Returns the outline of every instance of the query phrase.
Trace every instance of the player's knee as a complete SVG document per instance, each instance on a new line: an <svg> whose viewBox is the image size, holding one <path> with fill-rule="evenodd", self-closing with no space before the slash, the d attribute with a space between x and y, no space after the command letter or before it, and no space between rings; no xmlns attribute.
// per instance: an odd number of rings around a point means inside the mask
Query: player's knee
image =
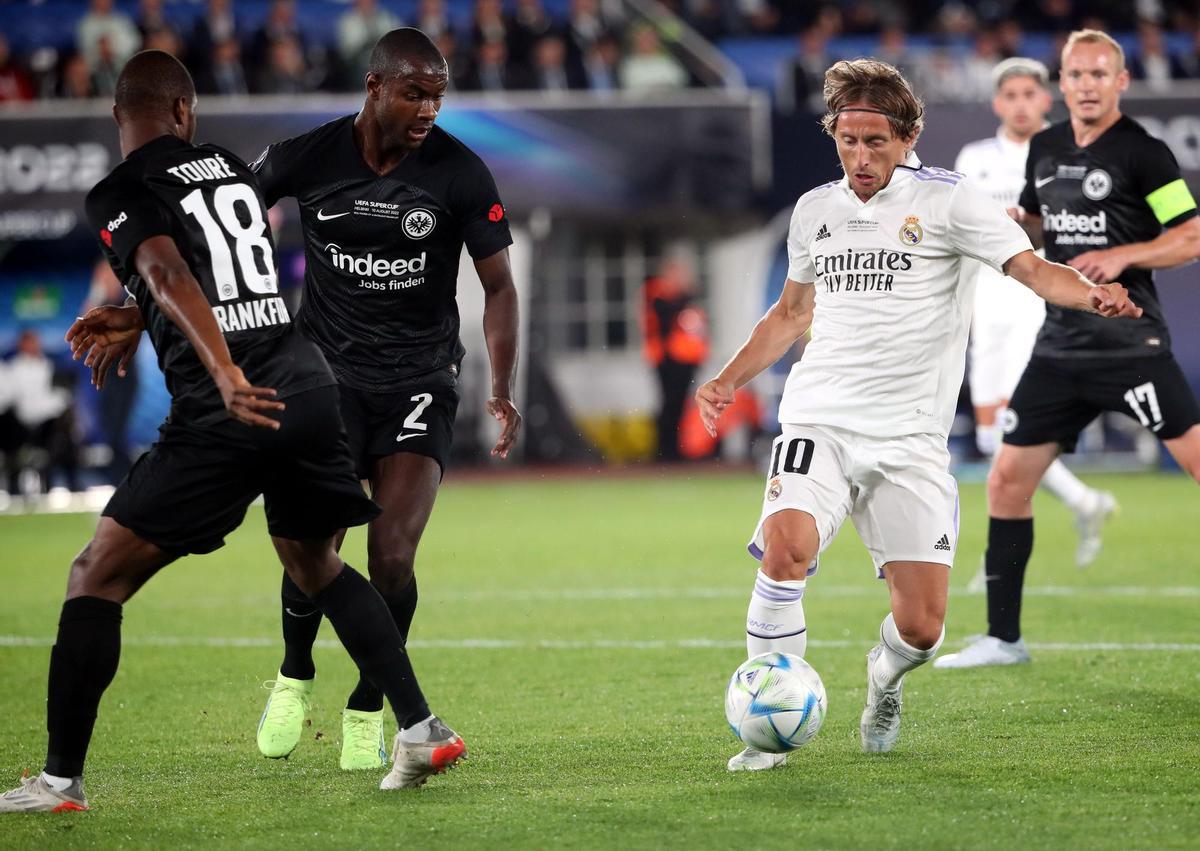
<svg viewBox="0 0 1200 851"><path fill-rule="evenodd" d="M404 591L411 581L414 574L415 558L415 548L406 546L393 549L385 553L371 554L368 565L371 581L385 598L398 595Z"/></svg>
<svg viewBox="0 0 1200 851"><path fill-rule="evenodd" d="M808 569L815 555L810 548L799 543L782 540L767 540L761 566L764 573L773 580L779 581L803 580L807 575Z"/></svg>
<svg viewBox="0 0 1200 851"><path fill-rule="evenodd" d="M1028 504L1036 487L1036 482L1031 484L1025 481L1008 465L997 463L992 467L987 480L987 491L989 510L994 514L1000 512L1022 511Z"/></svg>
<svg viewBox="0 0 1200 851"><path fill-rule="evenodd" d="M99 597L123 603L130 596L133 590L116 567L110 553L93 539L83 549L72 562L68 580L67 598L84 596Z"/></svg>

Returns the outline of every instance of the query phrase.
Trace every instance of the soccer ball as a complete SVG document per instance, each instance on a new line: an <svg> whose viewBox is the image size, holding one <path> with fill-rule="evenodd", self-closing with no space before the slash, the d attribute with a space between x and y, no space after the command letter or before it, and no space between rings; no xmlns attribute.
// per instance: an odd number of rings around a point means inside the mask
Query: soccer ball
<svg viewBox="0 0 1200 851"><path fill-rule="evenodd" d="M770 651L747 660L734 673L727 688L725 705L726 717L731 729L746 745L765 752L782 753L799 748L813 739L822 725L827 709L825 689L817 672L799 656Z"/></svg>

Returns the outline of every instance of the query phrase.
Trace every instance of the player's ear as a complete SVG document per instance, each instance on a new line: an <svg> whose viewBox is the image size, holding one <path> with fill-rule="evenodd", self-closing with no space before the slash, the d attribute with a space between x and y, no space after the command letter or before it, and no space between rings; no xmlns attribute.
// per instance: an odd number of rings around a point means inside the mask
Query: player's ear
<svg viewBox="0 0 1200 851"><path fill-rule="evenodd" d="M1117 76L1117 88L1118 92L1125 92L1129 87L1131 81L1131 77L1128 68L1123 68Z"/></svg>
<svg viewBox="0 0 1200 851"><path fill-rule="evenodd" d="M369 99L378 99L382 88L382 80L379 75L373 72L367 72L365 79L365 84L367 95Z"/></svg>

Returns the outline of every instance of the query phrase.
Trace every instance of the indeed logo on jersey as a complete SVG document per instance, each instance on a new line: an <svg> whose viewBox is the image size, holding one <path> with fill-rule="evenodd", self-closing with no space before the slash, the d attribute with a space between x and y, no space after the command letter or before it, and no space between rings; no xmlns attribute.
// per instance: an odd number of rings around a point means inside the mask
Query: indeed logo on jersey
<svg viewBox="0 0 1200 851"><path fill-rule="evenodd" d="M1054 214L1047 205L1041 205L1042 227L1047 234L1052 233L1056 234L1054 242L1058 245L1108 245L1106 212L1102 210L1094 215L1074 214L1064 208Z"/></svg>
<svg viewBox="0 0 1200 851"><path fill-rule="evenodd" d="M360 276L378 278L393 276L391 280L384 281L372 280L360 280L359 286L366 289L387 290L400 290L418 286L424 282L424 276L410 277L416 273L425 272L428 254L424 251L414 258L389 260L384 258L375 258L372 252L360 257L345 253L337 244L331 243L325 247L329 251L332 265L337 269ZM403 280L396 279L405 275L411 276Z"/></svg>
<svg viewBox="0 0 1200 851"><path fill-rule="evenodd" d="M828 255L816 254L813 259L817 275L824 285L826 292L891 292L895 277L894 272L911 270L913 265L913 254L883 249L869 251L848 249L844 251Z"/></svg>

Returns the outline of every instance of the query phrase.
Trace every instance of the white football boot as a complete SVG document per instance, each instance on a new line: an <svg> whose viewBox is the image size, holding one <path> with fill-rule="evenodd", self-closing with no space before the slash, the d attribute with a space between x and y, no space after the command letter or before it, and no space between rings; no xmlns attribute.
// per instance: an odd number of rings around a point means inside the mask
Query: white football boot
<svg viewBox="0 0 1200 851"><path fill-rule="evenodd" d="M772 769L786 764L787 758L787 753L772 753L759 750L752 747L748 747L729 759L727 766L728 771L758 771Z"/></svg>
<svg viewBox="0 0 1200 851"><path fill-rule="evenodd" d="M979 636L959 652L938 657L933 663L935 668L948 669L1011 665L1029 663L1031 658L1022 639L1012 642L1007 642L992 636Z"/></svg>
<svg viewBox="0 0 1200 851"><path fill-rule="evenodd" d="M1085 569L1098 557L1102 547L1101 532L1103 525L1120 509L1113 494L1108 492L1096 491L1094 502L1090 509L1075 513L1075 525L1079 538L1075 557L1077 569Z"/></svg>
<svg viewBox="0 0 1200 851"><path fill-rule="evenodd" d="M875 662L883 653L883 645L877 645L867 654L867 665L868 685L866 703L860 722L860 731L863 750L870 753L883 753L891 751L899 735L902 703L903 681L892 690L884 690L877 685L873 673Z"/></svg>

